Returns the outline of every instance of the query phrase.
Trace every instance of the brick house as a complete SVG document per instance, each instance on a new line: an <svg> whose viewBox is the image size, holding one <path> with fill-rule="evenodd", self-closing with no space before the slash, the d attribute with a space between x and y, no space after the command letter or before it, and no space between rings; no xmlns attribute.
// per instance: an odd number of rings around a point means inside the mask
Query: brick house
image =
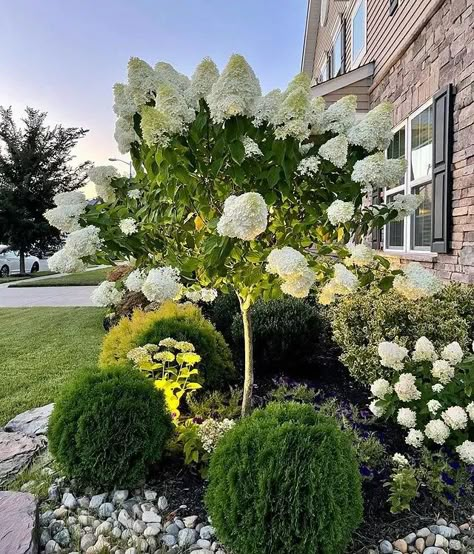
<svg viewBox="0 0 474 554"><path fill-rule="evenodd" d="M357 95L357 111L363 113L386 99L394 104L393 141L387 152L387 156L408 159L408 169L402 183L393 189L375 191L373 203L405 191L423 195L423 202L415 214L401 222L392 222L373 238L373 245L401 264L413 259L432 269L442 278L474 284L474 0L308 0L308 8L301 70L311 75L313 95L323 96L329 104L348 94Z"/></svg>

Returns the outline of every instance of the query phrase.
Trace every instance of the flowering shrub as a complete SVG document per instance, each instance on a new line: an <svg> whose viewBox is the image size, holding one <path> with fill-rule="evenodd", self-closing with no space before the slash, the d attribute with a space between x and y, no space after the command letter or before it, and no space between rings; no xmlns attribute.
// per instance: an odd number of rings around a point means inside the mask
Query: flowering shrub
<svg viewBox="0 0 474 554"><path fill-rule="evenodd" d="M372 383L371 390L374 399L369 408L378 417L396 418L397 423L407 430L406 444L419 449L426 440L428 445L438 446L447 445L454 448L462 461L468 464L474 464L474 358L472 354L465 357L460 345L456 342L448 344L441 350L436 350L433 344L425 337L421 337L416 342L414 351L410 355L407 349L391 342L384 342L379 345L381 364L396 370L390 381L380 378Z"/></svg>
<svg viewBox="0 0 474 554"><path fill-rule="evenodd" d="M370 257L370 264L352 263L346 244L354 237L360 237L414 208L414 202L399 197L393 205L366 206L363 199L372 186L395 185L406 170L404 160L386 160L383 152L391 138L391 106L383 104L356 123L356 97L347 96L325 109L324 99L311 97L309 76L302 74L295 77L284 92L274 91L263 97L258 79L242 55L233 55L221 75L211 59L203 60L190 79L162 61L153 66L137 58L130 58L127 83L114 85L116 124L115 137L122 153L130 152L136 175L132 180L119 176L113 166L97 167L89 173L103 202L86 208L71 196L71 208L62 201L49 220L68 232L84 226L96 227L100 242L91 242L88 252L95 250L96 260L134 259L140 273L128 282L136 293L140 289L148 299L159 302L185 294L187 286L237 291L244 322L246 355L243 412L249 411L253 379L252 342L249 309L258 297L267 300L287 294L297 297L307 296L316 285L328 283L321 298L326 304L374 280L374 268L387 274L380 287L388 289L399 271L388 272L388 262L377 256ZM402 295L406 289L425 297L434 291L419 270L403 275L409 286L397 287ZM273 263L286 247L306 261L284 275ZM58 258L65 270L75 271L74 256L82 260L82 252L69 248L66 259ZM333 266L334 255L346 264ZM317 256L307 254L311 245Z"/></svg>

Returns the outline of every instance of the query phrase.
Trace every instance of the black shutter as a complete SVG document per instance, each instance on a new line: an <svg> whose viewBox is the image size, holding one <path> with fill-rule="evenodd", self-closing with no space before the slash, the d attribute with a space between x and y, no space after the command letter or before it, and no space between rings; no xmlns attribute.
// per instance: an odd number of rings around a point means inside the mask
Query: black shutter
<svg viewBox="0 0 474 554"><path fill-rule="evenodd" d="M450 84L437 92L433 98L433 152L432 175L432 252L444 253L448 252L451 220L451 200L452 174L451 170L453 139L453 125L452 121L453 107L453 86Z"/></svg>
<svg viewBox="0 0 474 554"><path fill-rule="evenodd" d="M346 41L347 33L346 24L346 20L343 18L341 22L341 48L342 52L341 53L342 58L341 63L341 74L344 74L346 71Z"/></svg>
<svg viewBox="0 0 474 554"><path fill-rule="evenodd" d="M398 0L389 0L389 15L392 16L395 12L398 6Z"/></svg>
<svg viewBox="0 0 474 554"><path fill-rule="evenodd" d="M377 250L382 250L382 229L377 228L372 230L372 249ZM372 205L377 205L381 204L381 188L373 188L372 193Z"/></svg>

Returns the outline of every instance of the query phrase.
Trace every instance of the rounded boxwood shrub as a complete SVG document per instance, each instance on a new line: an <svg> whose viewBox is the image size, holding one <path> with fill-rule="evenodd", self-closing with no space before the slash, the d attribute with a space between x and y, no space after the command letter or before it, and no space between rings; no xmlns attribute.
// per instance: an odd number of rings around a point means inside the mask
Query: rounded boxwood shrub
<svg viewBox="0 0 474 554"><path fill-rule="evenodd" d="M231 352L223 337L208 320L204 318L199 308L189 303L181 305L166 301L158 310L146 313L137 309L130 318L124 318L105 336L99 360L100 366L104 368L115 367L131 367L132 363L127 358L128 351L136 347L151 343L157 344L164 338L171 337L177 340L190 341L195 347L196 351L202 358L199 369L200 375L203 379L207 388L214 389L221 388L236 381L237 373L232 358Z"/></svg>
<svg viewBox="0 0 474 554"><path fill-rule="evenodd" d="M341 554L350 541L352 533L361 521L363 511L360 474L350 440L333 419L320 415L310 406L290 402L280 404L274 403L242 420L222 437L211 457L208 477L209 483L205 498L205 503L220 541L236 554L273 554L279 552L297 554Z"/></svg>
<svg viewBox="0 0 474 554"><path fill-rule="evenodd" d="M280 372L306 374L308 365L315 361L318 355L326 354L330 347L327 321L322 314L321 307L316 305L310 300L304 300L288 297L266 302L259 300L251 307L255 364L258 371L274 374ZM234 318L232 329L233 340L241 355L243 355L243 326L241 317L239 312Z"/></svg>
<svg viewBox="0 0 474 554"><path fill-rule="evenodd" d="M382 294L378 289L360 290L355 294L344 297L330 309L333 337L342 350L340 358L354 378L360 382L368 384L380 377L389 377L393 371L380 365L380 359L378 353L378 344L383 341L394 341L412 351L418 338L425 335L438 348L457 340L463 348L468 347L474 315L474 292L468 288L457 285L447 285L439 295L414 302L404 298L393 290Z"/></svg>
<svg viewBox="0 0 474 554"><path fill-rule="evenodd" d="M110 370L82 372L75 381L66 386L57 401L50 419L48 433L50 451L68 476L76 478L85 485L111 488L115 486L132 487L143 481L146 475L147 466L161 459L166 441L172 433L171 417L167 411L162 392L155 389L152 382L135 370L118 368Z"/></svg>

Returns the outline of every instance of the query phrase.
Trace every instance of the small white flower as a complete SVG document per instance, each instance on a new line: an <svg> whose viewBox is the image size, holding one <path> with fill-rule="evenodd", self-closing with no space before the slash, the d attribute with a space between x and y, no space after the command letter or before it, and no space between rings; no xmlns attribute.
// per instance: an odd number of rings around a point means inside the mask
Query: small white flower
<svg viewBox="0 0 474 554"><path fill-rule="evenodd" d="M138 226L136 221L132 218L126 218L121 220L120 219L119 226L120 229L123 234L128 236L134 234L138 231Z"/></svg>
<svg viewBox="0 0 474 554"><path fill-rule="evenodd" d="M179 280L179 273L176 268L168 267L162 267L150 270L142 287L142 292L149 301L154 302L162 302L166 300L174 300L178 298L181 292L182 286Z"/></svg>
<svg viewBox="0 0 474 554"><path fill-rule="evenodd" d="M472 465L474 464L474 441L465 440L462 444L456 447L456 450L459 455L460 459L467 464Z"/></svg>
<svg viewBox="0 0 474 554"><path fill-rule="evenodd" d="M410 429L416 427L416 412L415 412L409 408L399 408L397 416L397 420L398 424L402 426Z"/></svg>
<svg viewBox="0 0 474 554"><path fill-rule="evenodd" d="M441 404L438 400L433 399L429 401L428 400L427 406L429 411L433 416L437 414L437 412L441 409L442 405Z"/></svg>
<svg viewBox="0 0 474 554"><path fill-rule="evenodd" d="M250 241L255 239L259 235L267 229L268 210L267 206L262 196L258 193L253 192L249 192L236 196L229 196L225 202L223 213L217 225L217 231L219 235Z"/></svg>
<svg viewBox="0 0 474 554"><path fill-rule="evenodd" d="M198 290L189 290L185 292L185 297L189 300L194 303L198 303L200 301L207 303L212 303L216 299L218 294L216 290L212 289L203 288Z"/></svg>
<svg viewBox="0 0 474 554"><path fill-rule="evenodd" d="M205 451L209 453L213 451L224 434L235 426L235 421L226 418L220 422L213 419L207 419L199 426L197 432Z"/></svg>
<svg viewBox="0 0 474 554"><path fill-rule="evenodd" d="M369 405L369 409L377 419L383 416L385 412L384 408L380 407L375 404L379 401L377 400L373 400Z"/></svg>
<svg viewBox="0 0 474 554"><path fill-rule="evenodd" d="M444 390L444 386L443 385L438 383L439 384L432 385L432 391L436 393L439 393L443 391Z"/></svg>
<svg viewBox="0 0 474 554"><path fill-rule="evenodd" d="M468 423L468 417L465 411L462 407L458 406L453 406L442 412L441 416L444 421L451 429L456 430L461 429L465 429Z"/></svg>
<svg viewBox="0 0 474 554"><path fill-rule="evenodd" d="M136 200L140 199L142 195L142 191L139 189L132 189L128 191L127 195L130 199L134 199Z"/></svg>
<svg viewBox="0 0 474 554"><path fill-rule="evenodd" d="M320 163L319 158L315 156L311 156L301 160L297 168L297 173L302 176L313 177L317 174Z"/></svg>
<svg viewBox="0 0 474 554"><path fill-rule="evenodd" d="M136 269L130 273L126 278L124 283L126 288L130 291L135 292L140 292L146 279L147 274L145 270L141 269Z"/></svg>
<svg viewBox="0 0 474 554"><path fill-rule="evenodd" d="M431 372L432 376L439 381L442 385L446 385L451 381L454 376L455 372L454 368L445 360L436 360L433 364Z"/></svg>
<svg viewBox="0 0 474 554"><path fill-rule="evenodd" d="M421 392L417 389L416 384L416 378L413 374L409 373L402 373L399 378L398 382L394 386L394 390L401 402L409 402L421 399Z"/></svg>
<svg viewBox="0 0 474 554"><path fill-rule="evenodd" d="M242 142L244 146L245 152L245 158L254 158L262 156L263 154L257 143L254 140L247 136L242 137Z"/></svg>
<svg viewBox="0 0 474 554"><path fill-rule="evenodd" d="M104 307L111 307L119 304L122 299L124 294L123 291L119 291L116 287L114 282L104 281L92 292L91 297L92 302L95 306Z"/></svg>
<svg viewBox="0 0 474 554"><path fill-rule="evenodd" d="M415 349L411 356L414 361L435 361L438 357L432 342L424 336L421 336L417 341L415 345Z"/></svg>
<svg viewBox="0 0 474 554"><path fill-rule="evenodd" d="M441 353L441 357L449 362L453 366L457 365L462 362L463 356L463 352L461 347L458 342L454 341L446 346Z"/></svg>
<svg viewBox="0 0 474 554"><path fill-rule="evenodd" d="M393 201L388 203L387 206L390 210L395 210L398 212L396 218L395 216L394 221L402 221L408 216L412 215L420 205L423 201L423 197L421 195L405 194L407 195L400 194L395 196Z"/></svg>
<svg viewBox="0 0 474 554"><path fill-rule="evenodd" d="M395 453L392 458L392 460L395 465L402 466L408 466L409 464L408 459L403 455L399 453Z"/></svg>
<svg viewBox="0 0 474 554"><path fill-rule="evenodd" d="M474 422L474 402L470 402L467 406L466 408L466 412L468 413L470 419Z"/></svg>
<svg viewBox="0 0 474 554"><path fill-rule="evenodd" d="M440 445L444 444L450 433L449 427L440 419L436 419L429 421L425 428L425 435L435 443Z"/></svg>
<svg viewBox="0 0 474 554"><path fill-rule="evenodd" d="M415 448L419 448L423 445L424 436L422 432L418 430L414 429L410 429L405 439L406 444Z"/></svg>
<svg viewBox="0 0 474 554"><path fill-rule="evenodd" d="M370 388L372 395L380 399L384 399L387 395L392 393L393 389L389 382L386 379L380 378L373 382Z"/></svg>
<svg viewBox="0 0 474 554"><path fill-rule="evenodd" d="M393 285L393 289L406 298L413 300L419 300L419 299L432 296L440 291L443 287L442 281L431 272L425 268L420 263L412 262L402 268L403 275L397 275L394 280Z"/></svg>
<svg viewBox="0 0 474 554"><path fill-rule="evenodd" d="M378 346L378 353L381 359L381 363L383 366L391 368L400 371L403 369L404 365L403 360L408 356L408 350L404 347L400 346L393 342L383 341Z"/></svg>
<svg viewBox="0 0 474 554"><path fill-rule="evenodd" d="M342 168L346 164L348 152L348 141L346 137L342 135L338 135L320 146L318 153L320 157L330 161L335 167Z"/></svg>
<svg viewBox="0 0 474 554"><path fill-rule="evenodd" d="M327 212L328 218L331 224L335 226L340 225L338 224L349 222L352 218L355 212L355 205L351 202L347 202L339 200L336 200L328 207Z"/></svg>

